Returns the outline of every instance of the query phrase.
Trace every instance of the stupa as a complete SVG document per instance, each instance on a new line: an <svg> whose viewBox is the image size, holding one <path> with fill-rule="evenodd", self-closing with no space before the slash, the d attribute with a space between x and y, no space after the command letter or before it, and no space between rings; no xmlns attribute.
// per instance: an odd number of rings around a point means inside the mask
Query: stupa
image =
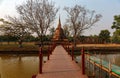
<svg viewBox="0 0 120 78"><path fill-rule="evenodd" d="M64 34L63 30L61 26L61 21L59 16L59 20L58 25L56 29L52 40L55 41L66 41L67 40Z"/></svg>

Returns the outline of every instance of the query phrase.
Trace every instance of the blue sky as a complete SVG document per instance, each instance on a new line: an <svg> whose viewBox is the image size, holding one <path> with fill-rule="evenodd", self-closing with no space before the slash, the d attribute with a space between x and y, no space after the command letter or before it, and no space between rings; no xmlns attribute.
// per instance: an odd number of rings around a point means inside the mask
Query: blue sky
<svg viewBox="0 0 120 78"><path fill-rule="evenodd" d="M66 17L66 13L67 12L63 11L64 6L68 6L71 7L75 5L76 4L83 6L90 10L95 10L97 14L102 14L103 17L101 19L97 24L96 22L96 25L89 29L83 32L85 33L82 34L87 35L96 35L94 34L98 35L99 34L101 30L106 29L108 29L111 33L111 35L114 30L110 28L112 27L111 26L113 21L113 16L116 15L120 14L120 0L51 0L54 1L56 6L59 7L60 7L60 9L58 13L57 17L55 21L55 25L54 23L55 27L57 25L58 17L59 13L61 17L62 26L65 22ZM24 2L26 0L0 0L0 18L3 18L8 15L13 16L17 15L17 13L15 9L15 6Z"/></svg>

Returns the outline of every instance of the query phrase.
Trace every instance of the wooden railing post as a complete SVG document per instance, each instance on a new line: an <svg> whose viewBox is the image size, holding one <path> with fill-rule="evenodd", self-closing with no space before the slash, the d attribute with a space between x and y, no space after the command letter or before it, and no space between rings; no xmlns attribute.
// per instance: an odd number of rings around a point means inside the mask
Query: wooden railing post
<svg viewBox="0 0 120 78"><path fill-rule="evenodd" d="M67 52L69 52L69 47L68 49L69 46L67 42Z"/></svg>
<svg viewBox="0 0 120 78"><path fill-rule="evenodd" d="M51 49L50 48L50 44L48 44L48 61L49 59Z"/></svg>
<svg viewBox="0 0 120 78"><path fill-rule="evenodd" d="M53 46L53 44L51 44L50 47L50 54L52 54Z"/></svg>
<svg viewBox="0 0 120 78"><path fill-rule="evenodd" d="M40 47L39 50L39 73L42 74L42 58L43 60L42 51L42 47Z"/></svg>
<svg viewBox="0 0 120 78"><path fill-rule="evenodd" d="M36 75L33 75L32 78L36 78Z"/></svg>
<svg viewBox="0 0 120 78"><path fill-rule="evenodd" d="M74 46L72 46L72 60L74 60Z"/></svg>
<svg viewBox="0 0 120 78"><path fill-rule="evenodd" d="M84 76L85 72L85 58L84 49L83 47L81 51L82 55L82 73Z"/></svg>
<svg viewBox="0 0 120 78"><path fill-rule="evenodd" d="M51 53L49 54L52 54L53 49L54 51L54 45L56 44L52 43L51 48Z"/></svg>
<svg viewBox="0 0 120 78"><path fill-rule="evenodd" d="M70 49L68 44L68 54L70 54Z"/></svg>

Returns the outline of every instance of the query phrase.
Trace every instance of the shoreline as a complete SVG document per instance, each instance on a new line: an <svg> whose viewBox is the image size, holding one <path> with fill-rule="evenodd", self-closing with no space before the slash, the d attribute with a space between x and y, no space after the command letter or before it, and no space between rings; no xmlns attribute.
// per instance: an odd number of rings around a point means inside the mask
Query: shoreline
<svg viewBox="0 0 120 78"><path fill-rule="evenodd" d="M107 54L112 53L120 53L120 44L81 44L77 45L77 46L74 50L75 54L80 54L81 49L84 47L84 50L88 52L88 51L92 53L96 53L94 52L99 53ZM30 47L29 49L29 45L26 49L26 47L22 48L17 48L11 47L14 49L9 48L11 49L7 48L9 49L2 49L0 50L0 54L38 54L39 52L39 48L37 47L32 48ZM43 54L47 54L48 50L47 52L47 49L44 49L43 52ZM71 52L72 48L70 45L70 50Z"/></svg>

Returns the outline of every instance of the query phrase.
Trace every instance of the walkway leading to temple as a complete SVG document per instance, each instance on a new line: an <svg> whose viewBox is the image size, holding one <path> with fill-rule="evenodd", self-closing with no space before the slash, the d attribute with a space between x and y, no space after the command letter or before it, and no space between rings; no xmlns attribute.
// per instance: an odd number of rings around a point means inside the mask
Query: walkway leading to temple
<svg viewBox="0 0 120 78"><path fill-rule="evenodd" d="M50 60L49 60L45 63L43 65L43 73L42 74L38 74L36 78L87 78L87 76L86 75L82 75L82 72L80 68L75 62L76 61L72 61L72 59L70 55L69 56L65 49L61 46L57 46L54 51L53 50L51 57L50 55Z"/></svg>

